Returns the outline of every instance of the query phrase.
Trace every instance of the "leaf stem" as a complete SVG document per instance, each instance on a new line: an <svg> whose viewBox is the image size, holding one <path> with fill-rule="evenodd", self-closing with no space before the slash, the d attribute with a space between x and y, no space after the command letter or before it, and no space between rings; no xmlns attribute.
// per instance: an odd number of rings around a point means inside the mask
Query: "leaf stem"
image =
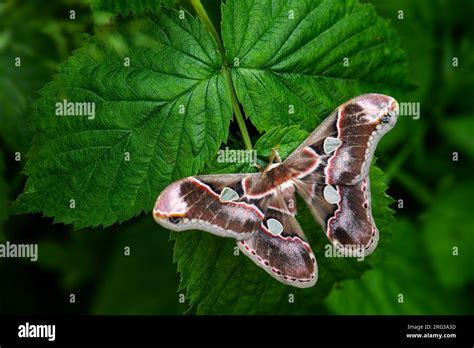
<svg viewBox="0 0 474 348"><path fill-rule="evenodd" d="M242 136L242 139L247 150L252 150L253 147L245 123L240 107L234 86L230 74L223 45L218 33L211 21L207 13L200 0L191 0L191 3L197 14L202 21L207 30L208 30L217 42L224 64L223 63L224 78L226 81L227 87L230 94L231 102L235 118Z"/></svg>
<svg viewBox="0 0 474 348"><path fill-rule="evenodd" d="M239 103L236 94L231 78L229 70L227 67L224 67L224 74L230 93L231 101L235 117L241 133L244 144L247 150L252 150L253 147L245 123L244 118L241 112Z"/></svg>
<svg viewBox="0 0 474 348"><path fill-rule="evenodd" d="M211 21L206 11L201 2L201 0L191 0L192 5L196 12L198 16L199 16L207 30L211 33L217 42L221 53L225 53L224 52L223 46L218 33Z"/></svg>

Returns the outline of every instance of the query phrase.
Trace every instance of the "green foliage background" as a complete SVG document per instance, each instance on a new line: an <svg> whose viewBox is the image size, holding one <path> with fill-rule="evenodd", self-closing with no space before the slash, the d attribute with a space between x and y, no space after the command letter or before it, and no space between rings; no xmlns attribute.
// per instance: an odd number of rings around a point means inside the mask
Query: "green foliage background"
<svg viewBox="0 0 474 348"><path fill-rule="evenodd" d="M218 1L202 1L215 27L227 22L222 31L226 61L241 56L240 67L228 69L244 112L251 139L262 162L276 143L285 157L332 108L351 96L367 91L384 92L395 96L401 101L421 103L420 120L402 116L394 130L384 137L377 150L377 167L372 167L374 217L383 235L377 252L365 261L324 258L325 237L315 225L301 201L299 218L319 259L320 275L316 288L304 290L282 286L242 256L233 256L234 242L198 232L170 235L156 225L150 215L139 212L149 210L160 189L171 180L199 171L222 173L253 170L245 166L221 165L211 161L222 139L230 148L243 148L238 126L231 120L231 102L216 45L198 21L191 18L184 28L191 33L180 40L168 35L180 30L174 11L167 9L153 21L136 21L132 18L152 13L160 3L167 7L182 7L195 16L194 9L189 1L141 1L81 2L68 0L49 2L0 1L0 145L0 241L39 243L40 258L35 264L27 260L0 259L0 313L187 314L272 314L441 314L474 313L474 276L472 257L474 250L474 219L470 202L473 196L474 128L474 82L473 29L469 21L474 9L470 1L370 1L379 16L389 20L393 31L370 8L354 2L326 1L321 12L310 11L313 2L300 1L297 5L308 9L305 23L318 23L322 32L325 24L340 23L338 33L312 41L296 30L285 32L285 26L268 20L274 13L255 12L253 18L246 16L251 1L227 2L222 13ZM138 132L143 142L131 143L133 150L152 160L152 168L167 167L171 159L157 156L144 142L155 137L172 151L189 156L167 173L157 170L146 177L154 189L126 192L140 180L138 169L125 167L120 171L127 185L114 187L106 212L104 191L90 192L85 209L59 211L56 204L84 180L82 159L56 156L62 150L76 150L73 144L97 146L116 141L110 154L88 153L105 162L94 184L104 188L114 164L114 153L127 148L119 134L102 132L100 137L74 137L72 142L54 137L88 126L72 121L67 126L47 117L49 104L60 97L85 97L83 86L102 92L100 98L130 102L109 103L103 115L115 121L125 111L145 117L135 121L124 117L118 122ZM95 62L108 61L132 54L145 68L151 66L161 75L138 74L121 76L119 71L93 68ZM173 114L173 107L181 98L197 110L191 117L195 122L188 124L189 144L174 144L176 122L182 121ZM148 37L130 39L136 31L164 32L175 25L165 38L180 46L180 53L162 51L159 45L140 52L140 42ZM53 190L40 175L53 174L72 161L77 165L72 182ZM149 125L146 116L159 105L173 120ZM7 215L7 210L22 191L26 180L23 169L32 179L12 211L44 214ZM293 101L297 94L301 111L290 117L280 111ZM207 137L203 141L196 130L203 115L215 117L203 129ZM349 53L353 67L347 74L336 64ZM211 85L219 102L208 100L204 111L200 107ZM375 48L363 45L367 37L379 37L380 43ZM154 53L171 55L163 62L150 60ZM12 61L17 56L23 57L22 69L14 68ZM343 36L361 32L360 39L346 42ZM168 91L152 88L169 78ZM137 96L149 98L149 103L132 103ZM275 12L286 10L283 2L276 2ZM68 20L70 9L76 10L76 20ZM152 39L163 44L165 36L155 35ZM459 57L459 67L452 67L452 57ZM194 88L195 94L186 97L186 87ZM75 293L76 304L69 304L69 294ZM22 162L15 161L15 152L22 152ZM295 294L295 303L288 304L288 294ZM38 92L58 72L55 81ZM114 88L127 82L125 91ZM32 144L27 162L23 156ZM453 152L459 153L459 161L453 161ZM32 143L33 132L42 133ZM40 182L46 193L37 193ZM130 247L130 256L124 256L125 247ZM453 256L453 247L458 247L459 255ZM265 30L266 23L272 23L272 30ZM107 121L99 127L111 128ZM404 74L406 58L409 72ZM398 19L400 9L404 18Z"/></svg>

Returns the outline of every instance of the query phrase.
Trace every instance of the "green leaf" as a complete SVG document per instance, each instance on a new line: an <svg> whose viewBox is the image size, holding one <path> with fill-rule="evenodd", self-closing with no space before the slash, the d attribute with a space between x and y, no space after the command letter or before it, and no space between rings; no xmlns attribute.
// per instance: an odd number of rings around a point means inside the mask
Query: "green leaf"
<svg viewBox="0 0 474 348"><path fill-rule="evenodd" d="M426 253L426 245L415 226L407 220L399 220L394 228L397 232L393 238L393 243L389 248L389 254L377 268L364 274L360 280L347 280L341 283L330 295L325 301L330 312L334 314L369 314L373 315L382 314L403 314L407 315L426 314L462 314L469 311L463 304L468 299L464 293L445 289L433 275L433 271ZM451 268L444 270L450 272Z"/></svg>
<svg viewBox="0 0 474 348"><path fill-rule="evenodd" d="M300 145L302 140L306 139L309 134L307 131L300 129L300 127L295 125L287 127L278 126L270 130L266 133L256 142L255 146L258 150L258 156L264 158L268 159L272 152L273 147L277 146L277 151L282 158L286 158L294 149Z"/></svg>
<svg viewBox="0 0 474 348"><path fill-rule="evenodd" d="M268 130L276 126L299 125L308 132L337 106L351 97L367 92L391 93L406 86L406 56L399 47L397 34L375 12L370 5L361 5L355 0L323 0L277 1L229 0L222 8L222 34L228 62L238 97L247 115L258 130ZM343 65L346 57L348 66Z"/></svg>
<svg viewBox="0 0 474 348"><path fill-rule="evenodd" d="M234 255L236 244L234 240L221 238L199 231L172 233L172 237L175 241L174 259L178 264L178 270L181 274L181 289L187 289L187 297L198 314L272 314L321 312L322 299L328 294L335 282L350 278L356 278L369 268L372 263L380 259L381 249L385 248L390 231L390 226L393 222L392 211L388 206L392 201L385 193L386 187L382 171L376 167L372 167L370 174L372 182L373 214L381 235L379 245L374 254L363 262L345 258L330 258L325 256L325 246L329 243L325 235L302 201L298 202L298 219L306 234L317 257L319 269L319 279L315 287L308 289L298 289L286 286L273 279L263 270L242 254ZM255 147L258 153L267 153L278 144L288 154L292 151L306 138L307 133L295 126L284 128L275 128L261 137ZM295 294L295 303L288 303L288 294ZM291 134L291 138L286 138L284 134Z"/></svg>
<svg viewBox="0 0 474 348"><path fill-rule="evenodd" d="M164 11L157 15L137 20L128 20L120 24L118 31L125 43L118 53L106 43L108 36L98 36L59 67L56 79L41 90L42 97L36 102L32 121L36 131L34 143L29 152L25 172L29 177L24 190L13 207L14 213L41 212L47 216L55 216L55 222L73 223L76 228L101 225L105 226L134 217L142 211L150 211L160 190L172 180L195 174L214 156L222 141L227 138L231 112L229 97L220 69L221 63L216 44L198 21L187 13L185 19L179 19L177 11ZM55 115L56 103L65 101L72 102L95 102L95 117ZM126 58L130 58L130 66L125 66Z"/></svg>

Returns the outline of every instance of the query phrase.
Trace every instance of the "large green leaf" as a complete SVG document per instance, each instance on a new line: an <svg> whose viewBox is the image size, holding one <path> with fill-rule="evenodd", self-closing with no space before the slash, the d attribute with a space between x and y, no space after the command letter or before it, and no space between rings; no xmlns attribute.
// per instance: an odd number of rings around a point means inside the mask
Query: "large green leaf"
<svg viewBox="0 0 474 348"><path fill-rule="evenodd" d="M245 256L235 252L236 244L234 240L219 238L200 231L173 233L172 237L176 240L174 257L178 264L178 270L181 274L181 287L187 289L187 296L190 300L190 304L196 307L196 312L202 314L206 313L223 314L315 313L321 311L322 298L328 294L334 283L349 278L356 278L369 268L372 261L379 259L382 249L386 247L388 237L391 233L390 226L393 222L392 211L388 206L392 200L384 193L387 187L383 180L383 173L378 167L372 167L370 174L372 182L373 214L381 235L379 246L371 257L362 262L355 259L326 257L326 246L329 242L320 227L315 221L303 202L299 202L297 217L303 228L317 257L319 269L319 279L315 287L308 289L298 289L286 286L275 280ZM287 154L296 148L307 136L307 132L292 126L287 128L276 128L266 134L257 142L256 149L259 153L270 153L271 149L277 145ZM294 303L288 302L290 293L296 297ZM284 134L292 134L287 139ZM219 169L215 172L223 173Z"/></svg>
<svg viewBox="0 0 474 348"><path fill-rule="evenodd" d="M354 0L317 0L277 1L229 0L222 8L223 19L222 34L228 62L232 68L232 76L239 99L243 105L247 115L259 130L268 130L277 125L287 125L298 124L309 131L338 105L350 98L364 92L389 92L406 85L405 55L399 47L397 34L375 12L370 5L362 5ZM348 58L348 66L344 65L344 58Z"/></svg>
<svg viewBox="0 0 474 348"><path fill-rule="evenodd" d="M215 43L199 22L187 14L182 20L176 11L165 11L155 16L121 23L118 31L123 41L118 51L107 44L108 35L95 38L85 47L79 50L67 61L58 67L59 72L54 81L41 90L42 98L36 102L33 124L37 132L29 154L25 172L29 177L24 192L18 199L12 210L17 213L38 212L55 217L55 222L73 223L77 227L108 225L129 219L143 211L150 211L159 191L172 180L196 173L214 156L221 142L226 139L231 116L230 103L220 70L221 60ZM55 115L55 103L64 101L95 102L95 118ZM125 66L125 58L130 58L130 66ZM75 199L75 208L71 210L71 199Z"/></svg>

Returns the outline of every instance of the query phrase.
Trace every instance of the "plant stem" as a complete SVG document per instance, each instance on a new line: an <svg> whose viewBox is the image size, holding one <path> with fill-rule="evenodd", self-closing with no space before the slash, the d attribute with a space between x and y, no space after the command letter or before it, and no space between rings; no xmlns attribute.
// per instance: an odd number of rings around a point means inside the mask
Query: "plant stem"
<svg viewBox="0 0 474 348"><path fill-rule="evenodd" d="M224 67L224 74L227 85L230 92L231 101L235 117L241 133L244 144L247 150L252 150L253 147L245 124L244 118L241 112L239 103L236 94L231 78L229 70L227 67Z"/></svg>
<svg viewBox="0 0 474 348"><path fill-rule="evenodd" d="M226 81L227 87L230 94L231 102L235 118L242 136L242 139L247 150L252 150L253 147L245 123L244 118L241 112L240 107L234 86L233 85L226 59L223 45L218 33L216 30L200 0L191 0L192 5L201 20L206 28L211 34L217 42L222 59L224 64L223 65L224 78Z"/></svg>
<svg viewBox="0 0 474 348"><path fill-rule="evenodd" d="M208 30L217 42L219 47L219 51L223 54L224 53L224 49L218 33L211 21L206 11L201 2L201 0L191 0L192 5L196 12L199 17L202 21L207 30Z"/></svg>

